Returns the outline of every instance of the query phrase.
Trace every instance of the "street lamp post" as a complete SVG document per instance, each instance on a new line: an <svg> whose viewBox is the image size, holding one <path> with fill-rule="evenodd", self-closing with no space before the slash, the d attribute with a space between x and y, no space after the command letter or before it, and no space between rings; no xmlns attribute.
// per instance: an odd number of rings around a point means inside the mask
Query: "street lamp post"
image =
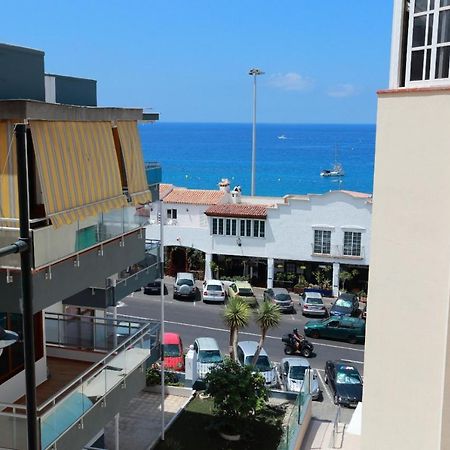
<svg viewBox="0 0 450 450"><path fill-rule="evenodd" d="M253 76L253 117L252 140L252 161L251 184L251 195L254 196L255 194L256 170L256 77L265 73L257 68L253 68L249 70L249 75Z"/></svg>

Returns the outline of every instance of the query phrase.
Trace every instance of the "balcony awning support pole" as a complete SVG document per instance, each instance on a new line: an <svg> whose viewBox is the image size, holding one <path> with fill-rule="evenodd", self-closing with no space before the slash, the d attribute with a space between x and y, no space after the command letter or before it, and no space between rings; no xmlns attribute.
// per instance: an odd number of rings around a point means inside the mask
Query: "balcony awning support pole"
<svg viewBox="0 0 450 450"><path fill-rule="evenodd" d="M38 450L36 403L35 360L33 308L32 295L31 260L31 246L29 226L29 205L28 182L27 146L26 141L27 137L25 124L16 124L15 130L17 154L18 193L19 209L20 233L19 241L27 249L20 252L21 260L22 309L25 371L26 387L27 434L29 450Z"/></svg>

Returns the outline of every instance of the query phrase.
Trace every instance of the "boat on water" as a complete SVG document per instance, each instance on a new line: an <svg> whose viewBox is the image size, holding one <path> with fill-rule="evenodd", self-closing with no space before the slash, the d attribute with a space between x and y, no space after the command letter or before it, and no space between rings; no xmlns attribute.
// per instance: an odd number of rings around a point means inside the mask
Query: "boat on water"
<svg viewBox="0 0 450 450"><path fill-rule="evenodd" d="M325 169L321 171L320 176L325 177L341 177L345 175L342 165L338 163L335 163L332 169Z"/></svg>
<svg viewBox="0 0 450 450"><path fill-rule="evenodd" d="M282 134L278 136L278 139L281 140L285 140L288 138L283 134Z"/></svg>

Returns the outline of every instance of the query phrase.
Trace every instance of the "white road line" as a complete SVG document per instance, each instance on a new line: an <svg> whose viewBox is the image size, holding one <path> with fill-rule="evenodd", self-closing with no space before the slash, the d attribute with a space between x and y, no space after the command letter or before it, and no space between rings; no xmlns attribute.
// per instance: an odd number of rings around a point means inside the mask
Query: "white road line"
<svg viewBox="0 0 450 450"><path fill-rule="evenodd" d="M341 359L341 361L352 363L359 364L364 364L364 362L362 361L358 361L346 359Z"/></svg>
<svg viewBox="0 0 450 450"><path fill-rule="evenodd" d="M333 401L332 395L331 394L328 388L328 387L324 381L324 380L321 375L320 372L324 370L322 369L316 369L317 374L320 380L324 390L325 391L327 395L331 402L332 401Z"/></svg>
<svg viewBox="0 0 450 450"><path fill-rule="evenodd" d="M190 324L181 322L169 321L165 321L166 324L170 324L177 325L194 328L199 328L213 331L229 333L229 329L223 329L214 327L210 327L202 325ZM323 343L315 341L312 341L315 346L320 346L332 348L341 349L363 353L365 350L357 348L351 347L347 347ZM260 334L241 331L239 331L239 334L249 336L256 337L260 337ZM144 320L149 320L149 317L140 317L129 315L120 314L121 316ZM266 339L280 340L280 337L267 335ZM363 362L355 361L358 363L363 364ZM349 362L353 361L347 360Z"/></svg>

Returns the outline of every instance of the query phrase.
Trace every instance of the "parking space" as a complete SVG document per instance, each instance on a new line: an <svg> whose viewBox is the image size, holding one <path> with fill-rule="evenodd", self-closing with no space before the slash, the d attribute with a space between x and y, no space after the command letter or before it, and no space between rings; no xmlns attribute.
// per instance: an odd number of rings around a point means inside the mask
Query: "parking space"
<svg viewBox="0 0 450 450"><path fill-rule="evenodd" d="M201 294L202 282L196 281L198 292L194 300L173 300L173 278L167 277L165 281L167 293L164 297L166 331L176 332L182 337L185 350L199 337L215 337L223 354L228 353L229 330L225 326L223 319L223 314L224 305L219 303L210 303L206 304L201 301ZM313 413L315 417L326 420L333 420L336 412L336 407L333 402L333 395L323 378L326 360L342 359L354 365L363 375L364 346L360 344L351 344L335 340L315 339L308 339L314 344L314 357L307 359L317 374L320 388L323 393L322 399L313 403ZM281 336L297 328L302 332L304 326L307 321L317 319L302 317L299 306L299 297L296 293L292 295L296 311L292 313L283 313L279 327L269 331L265 341L264 347L273 363L278 363L285 357L281 340ZM119 312L127 314L159 319L161 308L160 295L146 295L141 292L135 292L132 297L124 299L123 305ZM259 341L260 331L255 321L251 320L249 326L239 332L239 340L250 340ZM351 417L354 409L342 408L342 421L347 422ZM254 288L258 302L262 302L264 289L260 288ZM324 299L327 308L331 307L332 299Z"/></svg>

